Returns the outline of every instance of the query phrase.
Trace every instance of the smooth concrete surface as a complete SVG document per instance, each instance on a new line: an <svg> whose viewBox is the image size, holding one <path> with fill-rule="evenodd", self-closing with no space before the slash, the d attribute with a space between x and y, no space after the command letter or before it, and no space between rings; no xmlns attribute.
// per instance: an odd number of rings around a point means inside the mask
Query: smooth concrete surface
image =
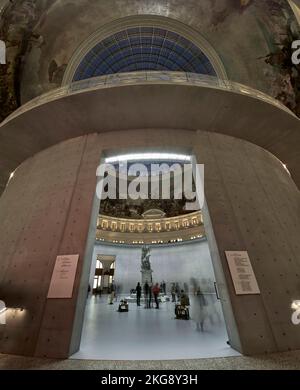
<svg viewBox="0 0 300 390"><path fill-rule="evenodd" d="M108 295L100 297L89 297L87 304L80 348L79 352L70 357L74 359L113 360L166 360L232 356L241 355L226 344L228 338L223 318L218 313L214 305L221 305L214 297L209 302L207 313L204 320L204 331L197 330L197 303L191 296L191 320L176 320L174 313L175 304L171 302L160 303L160 309L145 309L143 305L137 307L136 303L129 303L129 313L121 313L117 311L120 299L124 298L120 295L113 305L108 305Z"/></svg>
<svg viewBox="0 0 300 390"><path fill-rule="evenodd" d="M299 215L300 205L299 191L281 163L272 155L261 148L240 139L203 131L161 130L139 130L88 135L59 144L36 155L21 165L0 199L0 218L1 222L0 239L0 295L9 308L25 308L21 311L9 310L7 326L0 326L0 352L61 358L69 356L71 335L76 334L78 343L81 330L80 321L74 325L74 318L80 291L87 291L89 270L89 264L83 264L91 217L96 183L96 169L103 150L134 148L140 150L163 148L168 151L189 148L194 151L198 163L205 163L205 192L209 215L204 221L230 341L234 348L245 354L252 354L300 349L299 327L291 323L291 304L294 299L299 299L300 251L299 241L300 231ZM50 300L46 299L56 255L79 253L80 259L72 299ZM224 254L224 250L247 250L261 291L260 295L236 296Z"/></svg>
<svg viewBox="0 0 300 390"><path fill-rule="evenodd" d="M228 326L229 336L234 346L231 322L227 315L226 303L230 300L235 314L242 350L245 354L253 354L257 351L266 352L290 350L300 348L300 328L292 324L291 317L292 311L291 304L300 293L299 277L300 273L300 248L298 239L300 230L300 194L290 177L277 159L264 150L253 145L233 138L199 132L195 154L198 158L198 163L205 163L205 193L207 206L203 211L205 228L209 243L220 294L224 297L223 309ZM225 250L247 250L261 291L260 295L236 296L233 287L225 254ZM221 289L227 284L229 296Z"/></svg>
<svg viewBox="0 0 300 390"><path fill-rule="evenodd" d="M92 151L95 137L74 139L42 153L27 161L18 171L18 179L12 180L7 190L1 198L0 213L4 230L0 241L1 255L0 294L5 300L9 309L6 315L7 325L0 327L1 351L27 355L66 357L69 350L77 299L80 289L81 273L90 224L91 213L96 185L95 168L100 160L99 150ZM80 258L77 270L72 299L47 299L47 294L57 254L79 254ZM22 312L13 310L16 308L25 308ZM11 212L16 213L16 217L12 218Z"/></svg>
<svg viewBox="0 0 300 390"><path fill-rule="evenodd" d="M37 153L51 146L68 139L92 133L104 133L116 130L141 129L180 129L209 131L228 135L249 141L268 150L287 165L296 184L300 187L300 156L299 152L300 136L300 119L286 111L255 97L255 92L251 93L245 86L246 93L239 93L212 87L206 83L201 85L186 84L181 81L137 81L135 85L120 85L94 88L69 94L61 97L54 94L54 100L40 104L10 119L0 125L0 163L1 167L0 178L0 191L4 188L10 175L20 163ZM127 141L122 147L128 146Z"/></svg>
<svg viewBox="0 0 300 390"><path fill-rule="evenodd" d="M95 237L97 230L98 212L99 214L100 200L95 192L94 194L92 204L92 206L88 205L90 207L89 227L88 228L87 236L83 258L81 262L82 266L79 284L79 288L74 317L72 328L72 332L68 355L72 354L78 350L80 345L80 340L81 332L83 324L86 300L86 287L89 281L90 272L91 264L91 259L93 255L93 251L95 242ZM96 152L95 159L99 161ZM91 185L94 185L93 181L91 181ZM99 179L98 177L97 183Z"/></svg>

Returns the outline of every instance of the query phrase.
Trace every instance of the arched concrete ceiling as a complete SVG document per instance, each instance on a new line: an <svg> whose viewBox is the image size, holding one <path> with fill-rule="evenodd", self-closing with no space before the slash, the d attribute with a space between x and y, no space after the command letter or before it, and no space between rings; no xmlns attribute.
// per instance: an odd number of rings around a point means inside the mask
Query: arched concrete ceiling
<svg viewBox="0 0 300 390"><path fill-rule="evenodd" d="M8 43L8 66L0 70L1 92L0 102L2 106L0 120L16 108L21 102L25 102L38 95L60 86L65 70L77 47L101 26L123 17L135 15L157 15L177 20L198 32L212 45L222 60L229 79L254 87L282 100L294 110L298 101L291 81L286 73L282 74L277 64L266 64L266 56L278 50L277 43L283 43L291 38L291 31L295 31L295 18L286 0L134 0L41 0L37 1L21 0L12 2L8 1L0 22L0 37Z"/></svg>
<svg viewBox="0 0 300 390"><path fill-rule="evenodd" d="M126 85L91 89L66 95L36 106L4 122L0 127L0 187L3 189L11 172L23 161L34 154L59 142L88 133L147 128L198 130L222 133L249 141L262 147L271 152L287 165L296 183L300 189L300 119L286 111L249 95L203 86L186 85L182 83L146 83L141 81L133 85ZM157 145L161 145L158 138Z"/></svg>

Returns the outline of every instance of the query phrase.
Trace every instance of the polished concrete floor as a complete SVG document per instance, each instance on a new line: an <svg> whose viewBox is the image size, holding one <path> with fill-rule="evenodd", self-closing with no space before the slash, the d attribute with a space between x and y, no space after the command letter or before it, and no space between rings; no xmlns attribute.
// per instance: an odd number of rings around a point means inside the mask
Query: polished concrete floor
<svg viewBox="0 0 300 390"><path fill-rule="evenodd" d="M240 354L227 345L227 332L223 321L206 318L204 325L204 331L197 330L195 320L176 320L174 313L174 303L168 302L162 303L159 310L153 309L146 309L142 306L138 307L133 302L129 307L129 312L121 313L117 312L118 302L108 306L107 297L98 298L90 297L87 303L80 351L70 358L75 359L110 360L154 360L187 359L236 356Z"/></svg>

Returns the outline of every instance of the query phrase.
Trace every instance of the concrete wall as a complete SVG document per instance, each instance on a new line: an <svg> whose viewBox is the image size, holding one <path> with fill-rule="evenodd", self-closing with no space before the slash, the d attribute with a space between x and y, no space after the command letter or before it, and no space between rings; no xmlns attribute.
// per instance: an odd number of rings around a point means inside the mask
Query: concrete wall
<svg viewBox="0 0 300 390"><path fill-rule="evenodd" d="M169 294L172 283L178 282L181 288L186 284L191 287L191 278L193 278L207 291L208 287L210 292L214 292L214 287L213 283L215 279L210 255L208 245L206 240L185 243L181 244L152 246L150 254L151 267L153 271L153 283L160 283L165 280ZM116 267L114 280L119 289L117 290L122 294L127 294L136 286L137 282L141 282L141 247L117 245L102 244L94 246L93 263L91 268L90 283L92 287L95 273L97 254L116 255Z"/></svg>
<svg viewBox="0 0 300 390"><path fill-rule="evenodd" d="M209 221L206 209L204 215L205 228L210 244L217 278L222 297L227 296L223 305L225 314L229 312L225 307L230 298L241 345L241 350L246 354L280 351L300 348L300 328L291 323L291 302L300 296L300 193L279 160L264 150L251 144L234 138L198 132L197 145L194 150L199 163L205 163L205 194L210 217ZM261 291L261 295L235 296L224 252L226 250L247 250ZM229 331L231 339L236 337ZM224 273L224 283L220 280ZM227 317L227 326L231 320Z"/></svg>
<svg viewBox="0 0 300 390"><path fill-rule="evenodd" d="M0 200L0 298L4 300L9 308L24 308L24 311L9 309L7 325L0 325L0 352L53 357L66 357L79 346L84 304L84 295L87 289L92 256L86 254L88 232L95 237L95 230L92 226L96 213L94 194L96 179L95 173L102 151L107 149L160 147L169 150L173 148L193 148L198 160L206 166L205 190L208 209L204 210L206 229L230 340L234 347L247 354L259 353L300 348L300 328L291 323L291 300L300 298L300 244L300 194L293 181L277 159L266 151L245 141L218 134L191 131L148 129L85 136L59 144L38 154L21 165ZM224 255L224 250L248 250L261 291L261 296L236 296ZM57 255L80 253L80 258L72 299L46 300L47 293L55 261Z"/></svg>
<svg viewBox="0 0 300 390"><path fill-rule="evenodd" d="M25 308L22 312L9 309L7 313L7 325L0 328L0 348L1 352L29 355L64 357L68 356L77 299L80 289L79 287L96 181L94 168L100 160L99 150L93 148L96 136L74 139L58 145L37 155L20 166L15 176L1 198L0 203L1 235L0 240L1 265L0 278L0 293L9 308ZM73 298L69 300L46 299L55 261L58 254L79 254L80 258L75 283Z"/></svg>

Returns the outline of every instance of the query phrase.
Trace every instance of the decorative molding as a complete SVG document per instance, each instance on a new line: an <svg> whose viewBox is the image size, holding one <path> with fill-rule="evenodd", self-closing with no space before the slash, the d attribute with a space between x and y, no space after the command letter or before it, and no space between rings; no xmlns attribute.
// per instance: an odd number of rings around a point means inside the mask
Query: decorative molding
<svg viewBox="0 0 300 390"><path fill-rule="evenodd" d="M202 238L205 234L204 230L202 214L199 210L195 212L175 217L163 218L141 219L118 218L103 215L99 215L97 226L97 240L101 241L125 244L132 244L167 243L178 242Z"/></svg>
<svg viewBox="0 0 300 390"><path fill-rule="evenodd" d="M142 214L142 215L144 219L154 219L159 218L157 219L164 218L166 214L166 213L159 209L150 209L146 211Z"/></svg>

